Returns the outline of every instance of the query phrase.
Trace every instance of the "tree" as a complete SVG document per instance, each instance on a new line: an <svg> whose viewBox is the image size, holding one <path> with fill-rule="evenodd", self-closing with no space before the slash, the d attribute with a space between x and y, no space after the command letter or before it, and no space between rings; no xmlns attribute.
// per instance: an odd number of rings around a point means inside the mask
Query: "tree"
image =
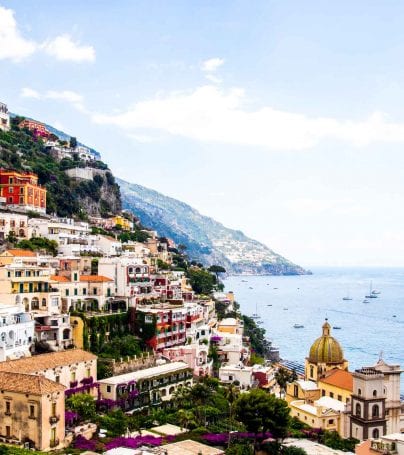
<svg viewBox="0 0 404 455"><path fill-rule="evenodd" d="M187 272L188 277L193 290L198 294L203 294L208 295L212 293L215 283L215 277L209 272L201 268L195 267L190 267Z"/></svg>
<svg viewBox="0 0 404 455"><path fill-rule="evenodd" d="M180 424L181 429L184 428L187 430L190 425L192 426L196 426L195 418L193 412L189 410L180 409L177 413L177 417Z"/></svg>
<svg viewBox="0 0 404 455"><path fill-rule="evenodd" d="M228 442L228 446L230 446L231 438L231 433L232 429L234 404L236 401L239 395L239 389L234 385L236 384L229 384L225 391L225 396L229 404L229 413L230 429Z"/></svg>
<svg viewBox="0 0 404 455"><path fill-rule="evenodd" d="M226 269L223 267L219 265L213 265L209 267L208 270L209 271L215 274L217 281L219 278L219 273L226 273Z"/></svg>
<svg viewBox="0 0 404 455"><path fill-rule="evenodd" d="M86 394L74 394L66 400L66 404L69 409L77 413L84 420L93 420L96 416L96 403L93 396Z"/></svg>
<svg viewBox="0 0 404 455"><path fill-rule="evenodd" d="M239 396L235 403L235 413L237 417L246 427L250 431L256 435L260 432L270 431L275 439L281 439L285 437L287 433L289 421L289 409L286 401L276 398L274 394L269 394L260 389L255 389L248 393L245 393Z"/></svg>
<svg viewBox="0 0 404 455"><path fill-rule="evenodd" d="M295 371L293 369L292 372L291 372L285 368L282 367L281 366L275 374L275 379L278 385L280 390L279 394L280 398L283 392L283 396L286 392L286 388L288 384L293 382L297 380L297 376Z"/></svg>

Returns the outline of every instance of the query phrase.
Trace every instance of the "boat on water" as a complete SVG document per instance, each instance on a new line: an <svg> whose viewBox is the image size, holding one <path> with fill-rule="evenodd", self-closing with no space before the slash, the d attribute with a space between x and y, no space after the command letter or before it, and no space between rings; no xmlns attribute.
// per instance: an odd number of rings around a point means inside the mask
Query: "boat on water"
<svg viewBox="0 0 404 455"><path fill-rule="evenodd" d="M265 323L261 320L257 321L257 324L261 324Z"/></svg>
<svg viewBox="0 0 404 455"><path fill-rule="evenodd" d="M249 289L253 289L254 288L250 286Z"/></svg>
<svg viewBox="0 0 404 455"><path fill-rule="evenodd" d="M295 323L293 327L296 328L304 328L304 325Z"/></svg>
<svg viewBox="0 0 404 455"><path fill-rule="evenodd" d="M289 309L285 307L284 309L283 307L283 310L287 310Z"/></svg>
<svg viewBox="0 0 404 455"><path fill-rule="evenodd" d="M369 295L365 295L366 300L367 299L372 298L377 298L378 296L377 294L372 291L375 291L371 288L373 288L372 284L372 280L370 283Z"/></svg>
<svg viewBox="0 0 404 455"><path fill-rule="evenodd" d="M254 312L251 316L252 319L260 319L260 317L258 313L258 305L256 302L256 309L255 314Z"/></svg>
<svg viewBox="0 0 404 455"><path fill-rule="evenodd" d="M271 304L267 304L267 306L274 306Z"/></svg>
<svg viewBox="0 0 404 455"><path fill-rule="evenodd" d="M352 299L352 298L348 296L346 296L342 298L342 300L347 301L353 300Z"/></svg>
<svg viewBox="0 0 404 455"><path fill-rule="evenodd" d="M242 282L248 282L248 281L243 279L243 280L240 281Z"/></svg>
<svg viewBox="0 0 404 455"><path fill-rule="evenodd" d="M364 298L363 303L369 303L369 300L365 299Z"/></svg>
<svg viewBox="0 0 404 455"><path fill-rule="evenodd" d="M370 292L374 295L378 295L381 294L381 291L377 290L372 290L372 292Z"/></svg>
<svg viewBox="0 0 404 455"><path fill-rule="evenodd" d="M279 288L276 287L273 288L274 290Z"/></svg>
<svg viewBox="0 0 404 455"><path fill-rule="evenodd" d="M340 326L333 326L333 329L338 330L342 329L341 328Z"/></svg>

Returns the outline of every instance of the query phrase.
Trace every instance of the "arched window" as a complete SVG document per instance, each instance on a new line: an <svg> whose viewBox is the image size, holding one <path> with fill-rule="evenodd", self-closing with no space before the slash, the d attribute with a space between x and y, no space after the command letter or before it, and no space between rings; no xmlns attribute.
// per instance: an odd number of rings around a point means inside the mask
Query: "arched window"
<svg viewBox="0 0 404 455"><path fill-rule="evenodd" d="M372 433L372 437L375 439L379 438L379 431L378 429L374 429Z"/></svg>
<svg viewBox="0 0 404 455"><path fill-rule="evenodd" d="M379 406L376 404L372 406L372 417L379 417Z"/></svg>
<svg viewBox="0 0 404 455"><path fill-rule="evenodd" d="M355 415L357 416L361 416L361 405L358 403L357 402L355 409Z"/></svg>
<svg viewBox="0 0 404 455"><path fill-rule="evenodd" d="M314 368L311 364L310 369L310 377L313 378L314 376Z"/></svg>
<svg viewBox="0 0 404 455"><path fill-rule="evenodd" d="M373 390L373 397L377 397L377 390Z"/></svg>
<svg viewBox="0 0 404 455"><path fill-rule="evenodd" d="M358 395L361 396L361 390L359 387L358 391Z"/></svg>

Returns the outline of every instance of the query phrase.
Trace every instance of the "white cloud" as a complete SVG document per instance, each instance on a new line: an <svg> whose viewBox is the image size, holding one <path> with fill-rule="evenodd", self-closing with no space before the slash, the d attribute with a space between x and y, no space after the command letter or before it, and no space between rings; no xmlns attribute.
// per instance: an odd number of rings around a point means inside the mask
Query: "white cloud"
<svg viewBox="0 0 404 455"><path fill-rule="evenodd" d="M95 50L93 46L87 45L82 45L73 41L69 35L65 34L57 37L44 43L42 47L46 53L54 57L58 60L64 61L83 62L91 62L95 61Z"/></svg>
<svg viewBox="0 0 404 455"><path fill-rule="evenodd" d="M26 87L21 90L20 95L21 97L37 99L39 100L52 99L50 100L64 101L72 105L73 107L82 112L87 112L86 108L84 107L83 98L79 93L72 91L68 90L58 91L53 90L49 90L44 93L41 93L29 87Z"/></svg>
<svg viewBox="0 0 404 455"><path fill-rule="evenodd" d="M32 55L37 49L37 44L34 42L26 39L22 37L18 29L16 21L14 17L14 11L0 6L0 59L10 59L17 62Z"/></svg>
<svg viewBox="0 0 404 455"><path fill-rule="evenodd" d="M26 87L21 90L20 96L24 98L28 98L39 99L41 98L41 96L39 92L31 88Z"/></svg>
<svg viewBox="0 0 404 455"><path fill-rule="evenodd" d="M47 41L43 43L36 42L25 38L20 34L13 10L0 6L0 60L7 59L17 62L21 61L37 52L44 52L60 61L87 62L93 62L95 59L95 51L93 46L76 43L68 34L63 34Z"/></svg>
<svg viewBox="0 0 404 455"><path fill-rule="evenodd" d="M202 71L207 72L215 72L218 68L224 64L224 59L223 59L216 57L204 61L202 62L201 67Z"/></svg>
<svg viewBox="0 0 404 455"><path fill-rule="evenodd" d="M93 114L93 121L102 124L114 124L135 134L140 129L161 132L207 142L257 146L277 150L299 150L312 148L320 142L328 139L345 141L356 146L363 146L376 142L404 142L404 124L391 122L384 114L377 111L361 121L335 119L331 117L310 117L303 114L285 111L267 105L251 111L245 107L245 95L242 89L236 88L225 90L212 85L206 85L189 92L177 92L136 103L125 112L111 115Z"/></svg>

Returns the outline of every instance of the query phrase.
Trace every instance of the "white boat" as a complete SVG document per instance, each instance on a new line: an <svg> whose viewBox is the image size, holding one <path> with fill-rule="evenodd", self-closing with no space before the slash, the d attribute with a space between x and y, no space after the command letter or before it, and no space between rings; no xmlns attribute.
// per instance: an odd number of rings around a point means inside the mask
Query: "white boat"
<svg viewBox="0 0 404 455"><path fill-rule="evenodd" d="M260 317L258 313L258 305L256 302L256 309L255 313L252 314L251 318L254 319L260 319Z"/></svg>
<svg viewBox="0 0 404 455"><path fill-rule="evenodd" d="M378 295L381 294L381 291L377 290L372 290L372 292L370 292L374 295Z"/></svg>
<svg viewBox="0 0 404 455"><path fill-rule="evenodd" d="M353 300L352 299L352 298L348 296L346 296L342 298L342 300L347 301Z"/></svg>
<svg viewBox="0 0 404 455"><path fill-rule="evenodd" d="M369 300L365 299L364 298L363 303L369 303Z"/></svg>
<svg viewBox="0 0 404 455"><path fill-rule="evenodd" d="M284 309L283 307L283 310L287 310L289 309L285 307Z"/></svg>
<svg viewBox="0 0 404 455"><path fill-rule="evenodd" d="M373 293L372 285L372 281L371 280L370 285L369 294L364 296L367 299L372 298L376 298L379 296L375 293Z"/></svg>
<svg viewBox="0 0 404 455"><path fill-rule="evenodd" d="M333 329L338 330L342 328L339 326L333 326Z"/></svg>
<svg viewBox="0 0 404 455"><path fill-rule="evenodd" d="M304 328L304 325L295 323L293 327L296 328Z"/></svg>

